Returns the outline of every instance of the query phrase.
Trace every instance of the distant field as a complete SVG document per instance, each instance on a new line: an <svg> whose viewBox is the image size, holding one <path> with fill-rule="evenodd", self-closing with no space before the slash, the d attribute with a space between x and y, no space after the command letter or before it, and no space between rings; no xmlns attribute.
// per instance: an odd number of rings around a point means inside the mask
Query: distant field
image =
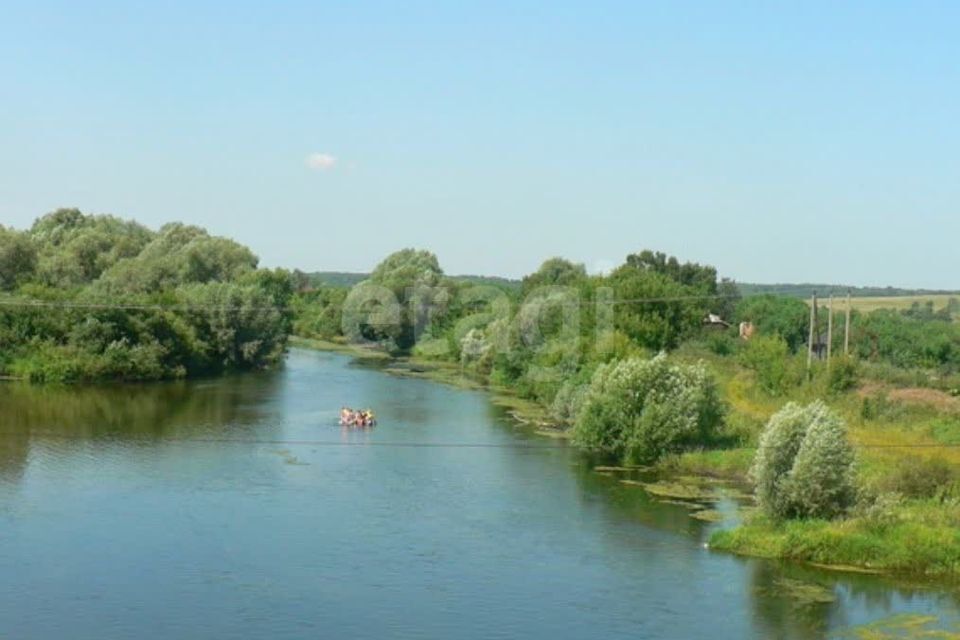
<svg viewBox="0 0 960 640"><path fill-rule="evenodd" d="M942 294L933 294L931 295L889 296L877 296L855 297L851 298L851 305L853 309L863 312L868 312L880 309L906 309L917 303L923 305L932 300L935 311L947 307L951 298L960 301L960 295ZM842 310L846 308L846 296L837 296L834 300L834 310ZM827 298L820 298L819 303L827 305Z"/></svg>
<svg viewBox="0 0 960 640"><path fill-rule="evenodd" d="M920 297L927 299L942 296L960 296L960 291L948 290L920 289L909 289L892 287L862 286L852 286L840 284L785 283L775 284L762 284L737 282L737 286L743 296L770 294L808 299L816 292L823 298L832 293L836 296L845 296L848 290L853 297L863 299L907 297Z"/></svg>

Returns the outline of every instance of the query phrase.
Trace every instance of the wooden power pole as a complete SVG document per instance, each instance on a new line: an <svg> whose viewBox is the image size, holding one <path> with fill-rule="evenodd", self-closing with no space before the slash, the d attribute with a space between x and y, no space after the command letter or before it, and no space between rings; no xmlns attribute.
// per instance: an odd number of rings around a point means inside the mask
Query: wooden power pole
<svg viewBox="0 0 960 640"><path fill-rule="evenodd" d="M829 297L828 312L827 350L827 365L829 368L832 352L832 344L833 322L833 294L831 293Z"/></svg>
<svg viewBox="0 0 960 640"><path fill-rule="evenodd" d="M817 297L815 291L812 296L811 303L809 330L808 349L807 366L808 372L812 365L813 351L814 346L813 346L815 331Z"/></svg>
<svg viewBox="0 0 960 640"><path fill-rule="evenodd" d="M846 315L845 319L844 350L844 355L849 355L849 341L851 314L851 295L848 289L847 296Z"/></svg>

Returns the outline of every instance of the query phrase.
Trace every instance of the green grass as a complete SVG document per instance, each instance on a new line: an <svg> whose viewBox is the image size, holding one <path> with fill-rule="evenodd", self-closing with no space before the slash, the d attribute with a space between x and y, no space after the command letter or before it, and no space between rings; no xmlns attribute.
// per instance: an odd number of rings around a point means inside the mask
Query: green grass
<svg viewBox="0 0 960 640"><path fill-rule="evenodd" d="M666 457L658 463L657 469L664 473L726 478L745 479L755 452L754 448L738 448L736 449L717 449L686 452Z"/></svg>
<svg viewBox="0 0 960 640"><path fill-rule="evenodd" d="M960 510L930 501L909 503L883 518L863 516L834 521L802 520L778 523L758 514L737 528L715 532L710 541L710 548L744 555L794 560L839 568L869 570L880 572L955 579L960 578L960 531L957 527Z"/></svg>

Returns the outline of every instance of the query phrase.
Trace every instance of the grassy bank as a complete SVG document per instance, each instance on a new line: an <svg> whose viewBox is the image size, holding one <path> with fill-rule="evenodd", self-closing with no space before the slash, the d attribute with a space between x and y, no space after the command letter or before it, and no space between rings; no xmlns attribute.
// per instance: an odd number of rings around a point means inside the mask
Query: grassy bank
<svg viewBox="0 0 960 640"><path fill-rule="evenodd" d="M956 579L960 567L960 509L928 501L916 501L888 508L881 513L859 515L836 521L804 520L776 523L760 515L754 515L744 524L734 529L715 532L710 541L710 548L744 555L793 560L850 570L862 570L918 576Z"/></svg>
<svg viewBox="0 0 960 640"><path fill-rule="evenodd" d="M960 443L960 399L937 389L909 387L866 376L853 388L844 392L832 392L823 386L822 377L793 386L785 394L774 396L760 389L753 375L729 359L698 352L687 356L706 359L717 379L729 410L725 434L730 443L717 449L687 452L663 459L657 467L667 473L746 479L754 457L756 439L768 419L787 401L807 402L821 396L848 424L848 437L857 450L859 485L863 494L854 510L843 519L775 522L753 510L747 510L740 526L715 532L709 542L712 549L744 555L796 561L847 569L934 578L952 581L960 577L960 449L953 445Z"/></svg>

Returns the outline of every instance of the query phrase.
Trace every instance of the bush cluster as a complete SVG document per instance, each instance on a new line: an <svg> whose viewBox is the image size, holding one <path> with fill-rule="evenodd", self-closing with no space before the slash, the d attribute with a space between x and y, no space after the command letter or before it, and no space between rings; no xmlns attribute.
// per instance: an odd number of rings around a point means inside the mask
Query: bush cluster
<svg viewBox="0 0 960 640"><path fill-rule="evenodd" d="M633 358L602 365L595 372L578 413L574 431L575 442L589 450L615 456L628 463L651 463L667 453L689 446L710 442L722 422L724 411L715 383L702 364L688 365L674 363L661 354L651 359Z"/></svg>
<svg viewBox="0 0 960 640"><path fill-rule="evenodd" d="M215 373L226 370L261 367L275 363L282 355L292 326L289 306L294 290L291 273L257 269L257 259L250 250L228 239L209 235L205 230L177 223L167 224L156 233L140 225L108 216L85 215L74 209L61 209L38 219L27 232L0 230L0 288L6 289L7 304L0 308L0 365L4 373L34 381L70 382L103 379L151 380ZM50 307L29 306L39 301Z"/></svg>
<svg viewBox="0 0 960 640"><path fill-rule="evenodd" d="M847 439L845 422L820 400L805 406L790 402L771 417L760 437L758 451L750 473L755 483L758 503L763 511L774 518L830 518L842 514L855 500L854 465L854 453Z"/></svg>

